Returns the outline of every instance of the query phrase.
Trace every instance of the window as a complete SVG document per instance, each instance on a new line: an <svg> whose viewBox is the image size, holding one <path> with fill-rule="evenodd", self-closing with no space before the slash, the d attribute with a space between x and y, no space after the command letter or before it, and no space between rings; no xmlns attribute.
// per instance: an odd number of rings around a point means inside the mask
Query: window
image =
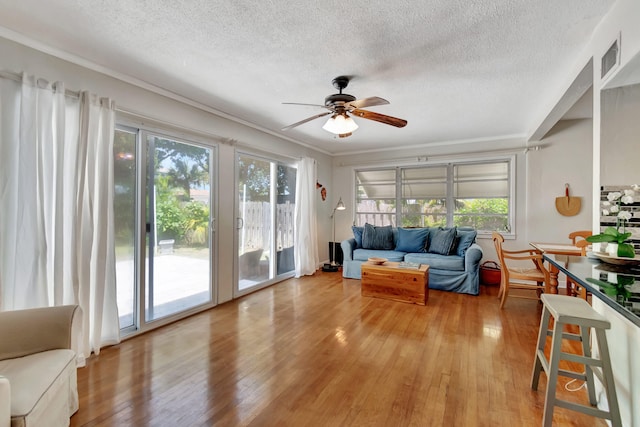
<svg viewBox="0 0 640 427"><path fill-rule="evenodd" d="M402 190L402 220L398 223L405 227L445 226L447 222L447 167L443 166L433 167L407 168L399 170Z"/></svg>
<svg viewBox="0 0 640 427"><path fill-rule="evenodd" d="M367 223L375 225L396 225L396 169L382 170L356 171L356 176L357 186L356 190L357 198L356 222L360 225Z"/></svg>
<svg viewBox="0 0 640 427"><path fill-rule="evenodd" d="M513 191L511 183L513 159L503 159L490 161L469 163L454 163L442 165L404 167L356 170L356 205L355 222L357 226L366 223L377 225L396 225L404 227L449 226L466 226L475 228L481 233L489 234L494 230L511 232Z"/></svg>
<svg viewBox="0 0 640 427"><path fill-rule="evenodd" d="M455 209L453 215L453 225L460 226L469 226L478 230L489 231L509 231L509 161L502 162L461 165L453 165L453 193Z"/></svg>

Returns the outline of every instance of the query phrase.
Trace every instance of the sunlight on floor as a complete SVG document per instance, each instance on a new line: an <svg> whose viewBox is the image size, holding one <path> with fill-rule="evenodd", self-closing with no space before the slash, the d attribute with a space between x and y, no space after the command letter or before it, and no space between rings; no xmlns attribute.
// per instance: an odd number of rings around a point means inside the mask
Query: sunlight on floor
<svg viewBox="0 0 640 427"><path fill-rule="evenodd" d="M209 261L200 257L186 256L174 253L155 256L153 319L157 319L200 304L210 301ZM133 309L135 300L134 289L135 266L133 260L125 260L116 262L117 280L117 300L121 327L133 325Z"/></svg>

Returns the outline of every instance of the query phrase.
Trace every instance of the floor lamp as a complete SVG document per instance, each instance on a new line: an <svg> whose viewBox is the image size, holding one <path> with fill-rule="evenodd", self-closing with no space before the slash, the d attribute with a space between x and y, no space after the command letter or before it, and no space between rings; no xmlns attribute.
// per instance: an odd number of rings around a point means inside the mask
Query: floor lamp
<svg viewBox="0 0 640 427"><path fill-rule="evenodd" d="M339 267L335 262L335 248L336 250L335 243L336 245L335 238L335 215L337 210L344 210L346 209L341 197L333 210L331 217L333 226L333 239L331 243L332 246L330 252L330 264L324 264L322 270L328 272L337 272Z"/></svg>

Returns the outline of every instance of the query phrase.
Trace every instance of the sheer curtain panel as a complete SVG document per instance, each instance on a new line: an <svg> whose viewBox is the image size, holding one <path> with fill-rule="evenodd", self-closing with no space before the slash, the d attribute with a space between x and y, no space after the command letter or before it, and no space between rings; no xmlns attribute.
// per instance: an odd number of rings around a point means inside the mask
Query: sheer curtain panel
<svg viewBox="0 0 640 427"><path fill-rule="evenodd" d="M295 277L314 274L319 263L316 217L316 197L317 167L314 158L303 158L298 165L298 178L296 181L296 195L295 216L296 220L295 235L295 249L294 253L295 267Z"/></svg>
<svg viewBox="0 0 640 427"><path fill-rule="evenodd" d="M0 78L0 226L0 311L68 304L80 304L83 314L83 336L77 350L80 364L92 352L99 353L100 347L120 341L116 298L113 211L113 157L112 150L115 116L113 102L85 92L78 97L65 95L64 84L52 83L24 74L21 82L5 77Z"/></svg>

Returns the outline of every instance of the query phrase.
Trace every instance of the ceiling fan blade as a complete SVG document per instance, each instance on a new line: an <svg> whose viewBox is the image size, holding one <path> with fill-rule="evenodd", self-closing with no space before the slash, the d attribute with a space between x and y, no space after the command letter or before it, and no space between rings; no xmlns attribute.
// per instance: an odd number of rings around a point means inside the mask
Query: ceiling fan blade
<svg viewBox="0 0 640 427"><path fill-rule="evenodd" d="M407 121L405 120L386 115L381 114L370 111L358 109L356 109L351 112L354 116L376 121L397 127L401 128L407 125Z"/></svg>
<svg viewBox="0 0 640 427"><path fill-rule="evenodd" d="M281 103L284 105L297 105L314 107L327 108L328 108L327 106L318 104L299 103L285 102Z"/></svg>
<svg viewBox="0 0 640 427"><path fill-rule="evenodd" d="M285 127L281 128L282 132L293 128L313 120L327 115L332 114L332 113L333 112L329 111L328 112L324 112L305 119Z"/></svg>
<svg viewBox="0 0 640 427"><path fill-rule="evenodd" d="M349 102L344 105L348 108L350 107L355 108L361 108L380 105L386 105L390 102L380 97L370 97L368 98L358 99L354 101Z"/></svg>

